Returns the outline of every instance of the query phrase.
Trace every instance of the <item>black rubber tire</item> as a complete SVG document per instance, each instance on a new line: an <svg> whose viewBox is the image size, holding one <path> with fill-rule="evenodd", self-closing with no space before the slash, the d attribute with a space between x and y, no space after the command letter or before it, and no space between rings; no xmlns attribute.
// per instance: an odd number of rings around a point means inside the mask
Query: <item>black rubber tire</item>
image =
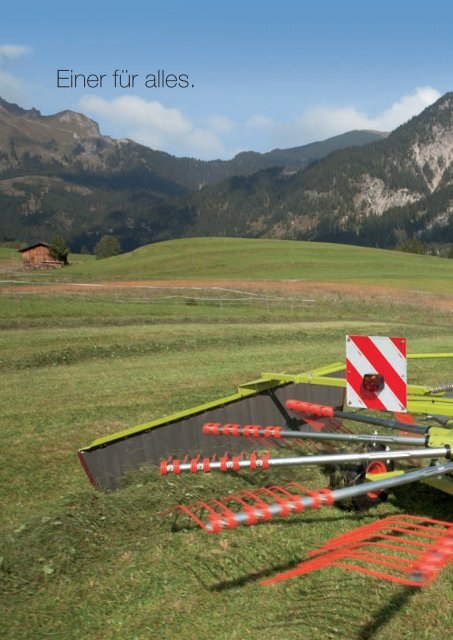
<svg viewBox="0 0 453 640"><path fill-rule="evenodd" d="M344 465L340 465L331 470L330 475L330 489L338 489L364 483L368 467L368 463L359 463ZM384 490L377 493L370 492L365 494L344 500L338 503L339 507L347 510L366 511L373 507L378 505L387 500L388 495ZM382 461L386 471L394 471L393 461ZM385 450L385 447L380 446L375 448L366 448L365 451ZM370 489L373 487L370 483Z"/></svg>

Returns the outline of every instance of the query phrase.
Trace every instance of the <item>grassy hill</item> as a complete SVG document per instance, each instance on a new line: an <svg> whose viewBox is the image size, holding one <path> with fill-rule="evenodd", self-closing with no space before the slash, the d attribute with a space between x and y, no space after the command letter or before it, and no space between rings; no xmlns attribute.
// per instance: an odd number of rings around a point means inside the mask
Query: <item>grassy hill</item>
<svg viewBox="0 0 453 640"><path fill-rule="evenodd" d="M296 280L322 282L368 284L442 293L453 293L453 261L436 257L346 245L278 240L222 238L194 238L169 241L145 246L128 253L102 260L88 259L84 256L74 257L72 267L51 274L52 279L125 280L183 278L266 280Z"/></svg>

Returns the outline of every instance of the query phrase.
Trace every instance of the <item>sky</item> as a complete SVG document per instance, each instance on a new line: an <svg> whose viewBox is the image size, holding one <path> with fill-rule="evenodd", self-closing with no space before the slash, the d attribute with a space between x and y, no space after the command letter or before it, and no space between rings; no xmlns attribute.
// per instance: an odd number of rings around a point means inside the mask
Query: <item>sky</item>
<svg viewBox="0 0 453 640"><path fill-rule="evenodd" d="M453 57L453 4L445 0L382 0L372 3L365 0L218 0L153 0L115 4L101 0L79 0L71 5L42 1L10 3L3 7L0 28L0 96L25 108L37 108L45 115L68 109L81 112L98 122L102 133L117 138L126 138L177 155L203 159L230 158L242 150L266 151L302 145L355 129L393 130L452 89Z"/></svg>

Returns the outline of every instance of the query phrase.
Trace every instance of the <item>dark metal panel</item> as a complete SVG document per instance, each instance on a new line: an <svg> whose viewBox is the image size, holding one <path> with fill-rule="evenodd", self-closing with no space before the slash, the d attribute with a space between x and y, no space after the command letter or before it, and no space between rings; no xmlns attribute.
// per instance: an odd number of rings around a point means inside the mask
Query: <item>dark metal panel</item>
<svg viewBox="0 0 453 640"><path fill-rule="evenodd" d="M120 487L126 474L139 468L145 464L158 465L160 461L172 455L181 459L187 455L192 457L201 454L210 458L213 454L222 455L227 451L232 455L257 448L257 442L245 438L205 436L200 429L205 422L271 425L285 425L286 419L270 394L265 391L195 415L145 431L92 450L82 452L83 459L97 487L103 489L114 489ZM284 405L285 401L289 399L305 400L310 402L341 406L344 392L342 388L317 385L289 383L273 390L279 402Z"/></svg>

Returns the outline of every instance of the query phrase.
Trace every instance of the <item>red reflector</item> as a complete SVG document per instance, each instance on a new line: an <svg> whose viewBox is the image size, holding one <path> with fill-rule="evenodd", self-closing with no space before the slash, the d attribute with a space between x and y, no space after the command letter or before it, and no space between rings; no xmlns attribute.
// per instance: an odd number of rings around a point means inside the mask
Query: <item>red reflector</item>
<svg viewBox="0 0 453 640"><path fill-rule="evenodd" d="M364 388L368 391L376 392L380 390L384 387L384 376L381 374L371 373L373 374L365 374L363 377L363 384Z"/></svg>

